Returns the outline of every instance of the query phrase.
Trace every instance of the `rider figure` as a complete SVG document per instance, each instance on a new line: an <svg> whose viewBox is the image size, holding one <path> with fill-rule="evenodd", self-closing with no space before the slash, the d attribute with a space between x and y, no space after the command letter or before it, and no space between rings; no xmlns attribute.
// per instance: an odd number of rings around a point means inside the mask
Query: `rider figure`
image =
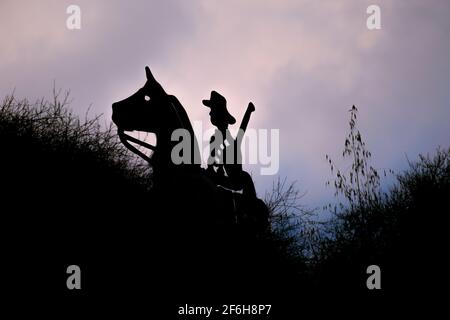
<svg viewBox="0 0 450 320"><path fill-rule="evenodd" d="M202 100L203 104L211 109L209 114L212 124L217 128L210 140L210 147L211 153L208 162L208 167L207 172L211 179L217 184L232 190L238 190L242 189L244 194L252 197L256 197L256 193L253 182L250 175L241 169L230 171L231 167L236 168L233 162L237 159L226 159L227 150L224 148L228 147L232 148L236 146L235 141L228 130L228 126L236 123L235 118L228 112L226 104L226 99L216 91L212 91L209 100ZM235 155L236 150L230 155ZM230 163L229 165L223 165ZM242 166L236 166L239 168Z"/></svg>
<svg viewBox="0 0 450 320"><path fill-rule="evenodd" d="M228 112L226 105L226 99L216 91L212 91L209 100L204 100L202 101L204 105L210 108L210 119L212 124L216 126L216 130L210 140L210 156L208 160L208 173L216 177L220 182L225 175L224 163L226 162L226 152L221 146L225 147L224 140L233 141L228 129L228 125L234 124L236 121L234 117Z"/></svg>

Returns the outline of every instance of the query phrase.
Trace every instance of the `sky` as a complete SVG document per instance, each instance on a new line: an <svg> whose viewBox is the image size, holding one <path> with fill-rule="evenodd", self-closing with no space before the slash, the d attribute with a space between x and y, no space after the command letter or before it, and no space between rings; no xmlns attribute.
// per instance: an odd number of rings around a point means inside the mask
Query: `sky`
<svg viewBox="0 0 450 320"><path fill-rule="evenodd" d="M390 168L400 172L407 168L407 159L414 160L419 153L431 153L439 146L448 147L450 134L450 2L445 0L385 0L322 0L242 0L88 1L74 0L68 1L46 0L40 1L0 0L0 95L4 96L14 90L17 97L37 98L50 96L54 81L58 88L70 89L72 100L71 109L81 116L102 114L106 124L111 121L111 104L132 94L146 82L144 68L147 64L168 93L176 95L186 109L192 121L201 121L205 129L210 127L208 111L201 103L214 89L226 97L228 109L240 123L249 100L255 104L256 110L249 123L250 128L279 129L279 170L276 175L261 176L259 165L245 166L253 175L259 196L263 197L278 177L297 182L300 192L306 194L301 201L310 208L319 207L332 200L333 190L324 186L331 175L324 155L329 155L345 168L345 163L339 161L348 128L349 110L353 104L359 108L359 126L368 147L373 153L372 164L378 168ZM81 30L69 30L66 25L68 5L77 4L81 10ZM367 7L372 4L380 6L381 29L371 30L367 28Z"/></svg>

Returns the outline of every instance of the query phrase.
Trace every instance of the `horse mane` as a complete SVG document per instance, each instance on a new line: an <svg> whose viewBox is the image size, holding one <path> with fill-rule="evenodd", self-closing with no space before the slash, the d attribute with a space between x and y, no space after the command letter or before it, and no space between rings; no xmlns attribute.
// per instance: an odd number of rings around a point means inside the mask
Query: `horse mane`
<svg viewBox="0 0 450 320"><path fill-rule="evenodd" d="M173 106L178 117L180 122L180 127L189 131L191 138L192 156L192 160L201 159L199 147L194 131L188 115L185 109L180 102L176 96L172 95L168 95L169 101ZM193 164L201 164L193 162Z"/></svg>

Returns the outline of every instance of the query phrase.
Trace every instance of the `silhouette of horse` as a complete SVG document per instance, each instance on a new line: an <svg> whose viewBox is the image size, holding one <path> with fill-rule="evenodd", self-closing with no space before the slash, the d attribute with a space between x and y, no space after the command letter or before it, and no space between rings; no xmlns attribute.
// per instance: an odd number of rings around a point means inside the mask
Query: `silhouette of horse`
<svg viewBox="0 0 450 320"><path fill-rule="evenodd" d="M182 225L215 225L234 224L237 218L236 203L240 203L246 214L240 214L240 216L251 216L250 211L258 212L267 222L267 209L262 201L258 199L246 199L241 195L217 187L200 166L200 153L197 141L190 121L185 109L175 96L167 94L151 73L150 69L145 67L147 81L143 87L129 97L112 105L113 112L112 119L117 126L120 140L129 149L150 163L153 169L153 178L158 200L165 202L163 206L166 210L168 205L177 217ZM178 129L185 129L184 141L190 141L190 160L176 165L171 158L172 150L180 141L172 141L172 133ZM156 137L156 145L149 144L129 136L124 132L133 130L154 133ZM153 150L153 154L148 157L129 142L132 142Z"/></svg>

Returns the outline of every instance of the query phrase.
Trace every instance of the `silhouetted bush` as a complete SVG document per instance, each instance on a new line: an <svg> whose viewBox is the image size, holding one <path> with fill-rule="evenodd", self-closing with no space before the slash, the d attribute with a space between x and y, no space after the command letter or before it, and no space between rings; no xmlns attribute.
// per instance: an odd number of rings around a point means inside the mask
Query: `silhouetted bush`
<svg viewBox="0 0 450 320"><path fill-rule="evenodd" d="M357 110L354 106L350 111L350 131L344 143L343 157L351 161L350 170L344 172L338 169L327 154L326 158L336 179L326 184L334 186L336 197L343 196L337 205L326 206L333 212L333 216L322 231L318 254L315 258L314 274L320 287L326 287L339 290L344 287L365 290L366 267L373 264L378 265L385 271L384 288L408 291L408 288L417 288L432 284L433 265L421 255L425 253L433 254L433 260L442 260L442 238L443 232L439 231L439 224L435 218L449 211L450 161L450 150L437 149L435 156L420 156L417 162L409 162L409 168L402 173L395 175L393 171L388 172L396 176L396 182L386 193L381 190L380 175L376 169L370 165L371 154L367 149L360 132L357 128Z"/></svg>
<svg viewBox="0 0 450 320"><path fill-rule="evenodd" d="M62 93L54 89L52 102L42 99L32 103L26 99L18 100L12 95L6 96L0 106L0 137L5 144L16 152L22 149L21 143L26 143L28 148L32 146L37 152L53 152L80 159L85 158L91 158L93 163L101 163L103 167L121 171L123 176L140 182L142 178L147 179L149 173L148 166L131 156L121 144L111 124L102 128L99 115L90 120L87 116L83 122L69 110L69 92ZM37 157L30 154L27 158L36 160ZM7 157L16 157L14 152ZM30 149L22 150L26 153Z"/></svg>
<svg viewBox="0 0 450 320"><path fill-rule="evenodd" d="M438 149L435 155L421 157L404 172L396 175L396 183L387 192L381 189L381 173L369 164L371 156L357 127L357 108L350 109L350 131L345 140L343 156L351 161L350 170L346 172L338 169L330 157L326 157L336 178L326 184L334 186L336 195L340 200L337 205L326 207L334 214L329 221L317 220L317 213L301 205L302 196L293 184L286 184L286 180L277 180L265 200L270 212L271 230L253 239L237 234L228 235L234 244L229 249L222 245L214 255L228 259L226 265L208 265L207 259L196 261L193 257L209 254L190 247L186 239L175 233L175 221L163 205L174 199L155 199L151 187L151 167L130 154L121 144L112 126L102 126L98 117L82 121L70 112L68 95L54 90L54 99L50 101L40 100L34 103L7 96L0 105L0 122L2 218L9 231L3 235L5 243L16 241L5 249L12 262L6 265L10 274L24 274L35 261L41 261L41 272L46 275L39 286L59 288L60 283L47 283L58 266L62 268L75 262L84 267L98 283L98 288L107 287L111 278L118 279L113 288L123 288L130 284L149 285L153 278L142 278L146 274L159 275L161 283L170 278L180 279L196 270L230 283L230 287L239 283L245 287L259 282L261 289L265 286L275 290L293 290L304 295L313 291L336 290L352 292L366 290L366 267L372 264L379 265L383 272L383 288L401 290L416 285L426 286L429 280L440 281L436 263L444 270L444 230L440 221L449 212L450 180L450 149ZM27 278L10 277L19 291L27 287ZM179 246L168 244L174 241L191 250L176 259ZM117 271L126 274L126 281L117 277ZM184 273L181 263L192 264ZM200 239L204 242L213 246L211 239ZM202 283L213 287L209 278ZM432 263L425 257L432 257Z"/></svg>
<svg viewBox="0 0 450 320"><path fill-rule="evenodd" d="M149 230L146 223L150 214L147 203L143 203L142 199L151 199L150 184L151 173L146 165L129 155L119 142L112 127L102 126L98 117L81 121L68 110L68 93L62 95L60 91L54 91L53 101L42 100L31 103L27 99L18 100L12 95L6 96L0 106L0 144L3 152L0 160L2 207L2 224L8 228L2 234L5 249L7 280L12 282L11 287L20 292L50 288L49 292L60 293L64 284L65 268L75 262L104 285L108 277L119 269L128 270L124 267L138 258L137 252L143 249L144 232ZM25 275L30 265L35 269L37 276L33 286L29 286ZM107 265L111 266L109 273L101 271Z"/></svg>

